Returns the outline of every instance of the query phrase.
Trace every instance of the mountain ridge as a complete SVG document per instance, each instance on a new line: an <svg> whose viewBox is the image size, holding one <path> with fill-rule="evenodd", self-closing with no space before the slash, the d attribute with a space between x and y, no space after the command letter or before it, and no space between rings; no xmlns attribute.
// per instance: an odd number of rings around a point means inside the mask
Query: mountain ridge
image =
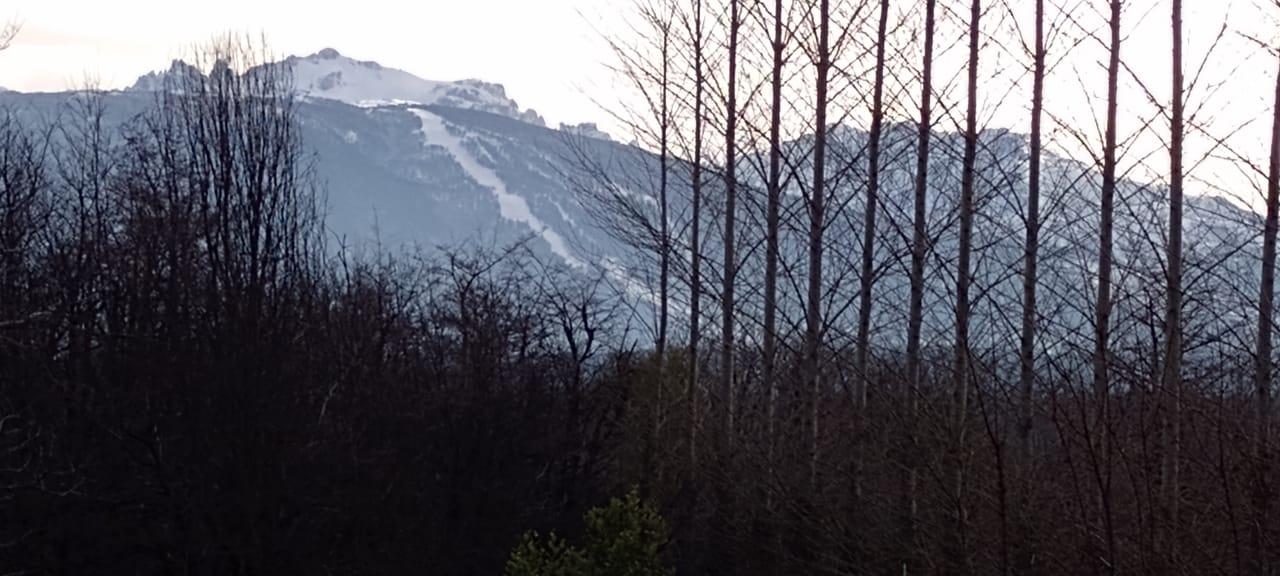
<svg viewBox="0 0 1280 576"><path fill-rule="evenodd" d="M260 64L247 70L248 74L265 67L282 66L289 72L295 92L303 99L331 99L362 107L402 103L437 105L488 112L540 126L546 126L545 120L532 108L521 109L515 100L508 97L502 84L472 78L453 81L428 80L400 69L384 66L375 61L359 60L343 55L335 48L325 48L306 56L291 55L279 61ZM174 59L167 70L149 72L141 76L125 90L147 92L164 90L169 79L182 74L201 74L200 70L181 59Z"/></svg>
<svg viewBox="0 0 1280 576"><path fill-rule="evenodd" d="M297 111L305 144L316 153L317 174L327 187L327 231L345 245L441 247L484 237L497 244L522 243L542 257L580 271L601 270L641 300L652 300L653 282L654 258L644 238L628 237L599 220L603 209L591 196L613 185L630 215L656 223L657 157L645 149L603 139L591 125L551 127L527 119L496 84L464 82L457 98L436 98L442 84L414 77L405 85L378 63L352 60L331 49L284 60L312 92L302 94ZM980 220L974 238L983 247L973 271L983 296L975 302L975 320L990 322L1018 306L1028 148L1025 135L994 128L980 137L978 192ZM1046 153L1043 163L1042 274L1044 308L1064 307L1053 320L1063 334L1087 334L1088 311L1068 308L1088 299L1088 282L1096 245L1098 174L1091 165ZM1256 294L1241 293L1234 285L1255 283L1258 215L1216 197L1188 195L1185 219L1189 275L1209 297L1188 300L1189 313L1209 314L1213 330L1248 330L1247 310ZM908 123L886 125L877 247L876 321L883 339L898 343L894 321L905 317L907 281L903 260L911 218L915 128ZM938 131L931 151L928 207L930 295L926 296L926 335L943 342L950 332L946 292L954 287L947 255L954 253L955 193L959 180L958 133ZM1131 306L1125 298L1156 284L1164 218L1161 186L1126 180L1119 187L1126 211L1116 214L1117 308ZM825 252L835 270L861 251L862 189L867 133L856 127L842 126L830 131L831 197L844 213L830 223L831 248ZM677 275L687 274L688 164L674 159L670 184ZM748 156L739 171L744 174L741 242L760 242L761 224L756 219L761 190ZM142 92L165 89L165 72L141 77L135 89L106 95L110 106L139 112L146 107ZM27 101L52 110L71 96L4 93L3 101ZM707 274L718 266L713 220L723 215L703 214L712 232L703 239ZM803 175L784 195L784 213L803 215ZM797 174L806 174L808 141L802 137L787 144ZM805 234L784 232L782 254L802 253ZM718 207L718 182L712 168L704 189L704 206ZM803 310L798 294L782 294L781 310ZM757 260L741 262L743 279L762 273ZM830 298L854 299L852 287L832 286ZM170 66L170 74L199 72L179 60ZM419 88L425 102L393 98ZM1118 317L1141 317L1135 308ZM759 305L748 297L743 307Z"/></svg>

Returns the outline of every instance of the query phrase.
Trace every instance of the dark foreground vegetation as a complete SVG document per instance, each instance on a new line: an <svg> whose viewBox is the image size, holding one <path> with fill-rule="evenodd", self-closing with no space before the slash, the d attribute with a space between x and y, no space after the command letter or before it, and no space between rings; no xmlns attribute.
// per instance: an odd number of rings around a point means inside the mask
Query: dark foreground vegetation
<svg viewBox="0 0 1280 576"><path fill-rule="evenodd" d="M598 276L540 261L522 247L465 247L424 254L361 254L325 237L318 184L311 176L286 79L270 66L242 76L251 52L225 45L208 54L209 75L178 77L148 111L119 129L102 123L103 99L89 92L72 99L59 118L39 121L14 110L0 115L0 574L502 574L850 574L1275 574L1279 568L1271 397L1270 296L1259 302L1259 340L1182 362L1179 306L1167 322L1157 295L1150 316L1125 321L1158 333L1152 350L1123 348L1109 338L1109 295L1099 286L1094 350L1036 347L1035 277L1028 282L1029 312L1006 329L1027 339L1004 356L968 346L968 243L962 230L973 225L975 123L968 121L961 201L954 347L921 342L926 245L921 214L911 235L911 298L905 351L871 345L865 325L845 345L823 321L825 240L823 144L830 13L815 2L816 150L802 165L813 172L802 213L778 216L782 163L775 129L767 190L753 189L702 160L702 52L694 56L692 182L692 222L717 226L723 258L701 265L697 227L687 243L660 220L646 243L661 275L654 342L637 343L634 311ZM739 1L729 0L727 14L704 14L698 1L663 22L696 42L725 15L729 96L715 101L732 118ZM736 254L734 197L761 199L766 242ZM1273 161L1262 287L1270 294L1280 161ZM669 339L670 305L689 286L689 340ZM773 309L777 278L797 279L806 312ZM1103 227L1116 186L1114 131L1103 167ZM778 253L778 221L790 218L786 234L805 241L803 257ZM718 126L725 166L735 167L734 121ZM919 148L929 154L928 55ZM762 279L737 275L741 261L764 259ZM1096 254L1108 279L1112 246L1105 230ZM702 178L724 184L701 206ZM1036 241L1028 231L1027 269L1034 275ZM748 307L763 294L767 309L759 323ZM661 157L668 160L667 124L661 121ZM974 23L970 55L976 63L979 41ZM698 311L702 298L723 312Z"/></svg>
<svg viewBox="0 0 1280 576"><path fill-rule="evenodd" d="M497 573L524 530L554 528L571 535L585 509L624 489L616 454L641 360L634 354L603 351L603 306L573 278L542 269L519 254L475 250L426 259L339 258L323 248L318 196L298 134L287 84L268 71L250 78L216 70L207 78L178 79L180 92L159 95L155 107L119 130L102 125L102 99L90 93L75 98L52 125L9 110L0 122L0 573L96 574ZM219 51L210 60L245 57L243 50Z"/></svg>

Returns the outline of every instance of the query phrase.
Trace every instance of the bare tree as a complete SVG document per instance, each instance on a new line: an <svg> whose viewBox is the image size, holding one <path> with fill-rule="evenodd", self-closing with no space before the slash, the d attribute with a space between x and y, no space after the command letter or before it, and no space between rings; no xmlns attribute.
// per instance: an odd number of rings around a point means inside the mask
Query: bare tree
<svg viewBox="0 0 1280 576"><path fill-rule="evenodd" d="M1171 0L1172 57L1171 116L1169 150L1170 162L1167 262L1166 308L1164 326L1163 394L1169 408L1165 411L1168 424L1165 431L1167 448L1164 471L1167 494L1167 561L1170 566L1178 566L1181 438L1182 414L1182 363L1183 331L1182 327L1183 225L1183 154L1185 94L1182 55L1183 51L1182 28L1182 0Z"/></svg>
<svg viewBox="0 0 1280 576"><path fill-rule="evenodd" d="M771 42L772 67L770 78L769 162L767 179L766 238L764 292L762 361L763 367L763 382L768 399L768 425L769 459L772 463L776 429L776 398L778 393L776 378L777 354L777 291L779 244L779 216L782 188L782 169L781 128L783 101L782 97L785 42L784 35L784 17L782 0L774 0L772 37Z"/></svg>
<svg viewBox="0 0 1280 576"><path fill-rule="evenodd" d="M856 394L860 417L867 400L867 389L870 383L869 364L870 332L876 243L877 221L879 202L883 128L885 114L884 93L887 35L890 0L880 0L878 23L875 44L875 58L870 130L868 136L868 172L864 213L863 234L855 367L859 380Z"/></svg>
<svg viewBox="0 0 1280 576"><path fill-rule="evenodd" d="M819 437L819 408L821 401L822 292L823 231L826 225L825 204L828 90L831 65L830 42L830 15L829 0L818 0L817 31L817 44L814 61L816 76L814 88L815 98L814 143L812 157L813 175L812 188L808 201L809 230L808 241L808 281L805 344L805 377L809 380L811 441L810 448L810 481L816 481Z"/></svg>
<svg viewBox="0 0 1280 576"><path fill-rule="evenodd" d="M691 213L689 246L690 256L690 285L689 354L686 387L686 401L688 405L687 424L688 428L687 441L690 475L697 472L698 387L700 365L699 346L701 334L702 266L701 226L703 193L702 179L704 107L704 57L703 0L693 0L692 22L688 24L691 45L688 49L693 59L693 147L690 165Z"/></svg>
<svg viewBox="0 0 1280 576"><path fill-rule="evenodd" d="M670 180L673 162L672 133L674 119L672 65L676 49L673 45L675 6L671 0L647 0L637 3L634 30L640 39L631 44L615 38L607 40L616 61L612 69L638 93L640 104L616 116L634 132L636 139L656 149L655 162L603 155L595 149L591 139L584 137L566 139L574 169L568 176L581 199L583 206L598 228L634 250L644 263L657 268L656 287L650 285L651 293L656 291L653 346L657 374L645 450L646 468L656 469L656 460L670 400L666 399L668 374L673 262L676 256L672 227ZM647 190L644 195L634 194L635 189Z"/></svg>
<svg viewBox="0 0 1280 576"><path fill-rule="evenodd" d="M1270 569L1268 560L1275 552L1266 550L1271 521L1270 446L1272 399L1273 344L1272 338L1274 314L1277 221L1280 216L1280 72L1277 72L1273 111L1271 145L1266 190L1266 212L1264 229L1255 362L1255 394L1256 428L1254 442L1254 457L1258 463L1254 488L1255 516L1251 526L1255 574L1268 574Z"/></svg>
<svg viewBox="0 0 1280 576"><path fill-rule="evenodd" d="M652 442L655 450L661 439L661 428L666 414L662 395L666 387L668 331L670 304L670 284L672 249L673 244L671 239L668 190L669 162L670 151L669 136L671 113L669 105L672 16L670 7L664 4L656 9L661 12L656 16L661 35L660 46L660 65L658 117L659 134L659 317L655 351L658 363L658 393L653 420Z"/></svg>
<svg viewBox="0 0 1280 576"><path fill-rule="evenodd" d="M1022 306L1019 359L1018 455L1018 460L1024 467L1021 486L1021 501L1018 509L1019 519L1024 521L1029 515L1027 500L1031 489L1030 464L1032 460L1031 437L1035 405L1036 359L1037 290L1041 223L1041 201L1042 129L1046 64L1045 27L1045 11L1044 0L1035 0L1032 97L1028 159L1028 177L1022 287ZM1033 553L1027 551L1032 547L1023 545L1017 568L1024 570L1030 570Z"/></svg>
<svg viewBox="0 0 1280 576"><path fill-rule="evenodd" d="M737 264L735 228L737 217L737 122L739 113L737 97L739 32L742 23L741 0L729 0L727 76L725 107L725 156L723 172L724 193L725 197L723 236L723 272L721 300L722 323L721 346L721 370L718 394L719 399L721 447L726 449L732 444L734 427L735 363L735 296Z"/></svg>
<svg viewBox="0 0 1280 576"><path fill-rule="evenodd" d="M1034 48L1033 57L1034 61L1030 131L1027 205L1024 249L1023 302L1020 345L1020 372L1019 376L1020 400L1019 448L1021 460L1025 462L1030 458L1033 399L1035 380L1036 307L1040 219L1042 140L1042 129L1046 56L1044 20L1044 0L1035 0Z"/></svg>
<svg viewBox="0 0 1280 576"><path fill-rule="evenodd" d="M7 23L0 29L0 52L10 47L13 41L21 30L21 24L15 20Z"/></svg>
<svg viewBox="0 0 1280 576"><path fill-rule="evenodd" d="M1110 333L1112 307L1113 229L1117 175L1117 138L1118 76L1120 72L1121 24L1122 0L1110 0L1109 28L1110 32L1107 81L1106 124L1104 137L1098 257L1097 265L1098 275L1094 317L1093 385L1095 400L1094 424L1097 437L1099 471L1096 475L1104 524L1107 572L1114 574L1118 571L1113 509L1112 472L1112 452L1110 444L1111 388L1109 373Z"/></svg>
<svg viewBox="0 0 1280 576"><path fill-rule="evenodd" d="M922 380L921 333L923 319L924 269L928 235L926 230L929 156L932 131L931 113L933 90L932 85L936 0L926 0L924 40L924 53L922 62L919 123L917 129L916 165L913 201L913 228L911 245L910 292L907 344L906 388L904 392L906 441L904 449L903 508L902 561L905 571L914 572L917 567L915 558L917 510L917 475L916 450L918 442L916 431Z"/></svg>
<svg viewBox="0 0 1280 576"><path fill-rule="evenodd" d="M954 440L956 447L953 456L953 467L955 503L955 569L965 571L968 560L967 530L968 522L964 494L965 490L963 452L966 439L966 426L970 369L970 334L972 233L974 214L975 163L978 143L977 114L981 0L971 0L968 29L967 97L959 211L959 236L955 312L955 329L953 378Z"/></svg>

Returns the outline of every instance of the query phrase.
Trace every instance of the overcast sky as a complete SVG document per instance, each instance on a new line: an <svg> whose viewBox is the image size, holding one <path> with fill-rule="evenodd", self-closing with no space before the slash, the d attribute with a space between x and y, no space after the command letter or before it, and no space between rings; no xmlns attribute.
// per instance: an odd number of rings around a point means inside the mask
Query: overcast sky
<svg viewBox="0 0 1280 576"><path fill-rule="evenodd" d="M106 88L125 87L144 72L166 68L170 59L189 53L192 47L227 31L266 36L271 49L279 55L307 55L329 46L357 59L372 60L433 80L477 78L504 84L510 97L540 112L550 123L600 121L607 128L615 127L596 101L616 110L621 82L605 68L612 59L601 36L633 0L344 0L340 2L285 0L0 0L0 21L16 18L24 27L12 48L0 54L0 86L23 91L55 91L81 86L89 79ZM1264 165L1268 124L1264 120L1270 107L1275 65L1245 34L1276 42L1275 10L1267 0L1192 0L1187 3L1188 69L1195 66L1225 20L1229 26L1229 45L1217 52L1193 98L1208 97L1197 120L1213 123L1221 134L1250 119L1255 123L1232 137L1237 149ZM1150 125L1154 109L1143 94L1143 84L1161 99L1167 98L1169 78L1168 0L1127 1L1124 59L1141 82L1128 78L1122 87L1121 133ZM1073 51L1073 63L1057 67L1049 85L1051 113L1070 129L1097 124L1103 87L1100 44L1087 41ZM994 106L989 123L1026 132L1024 97L1018 93L1013 103ZM1234 163L1208 163L1191 176L1227 182L1240 194L1257 198L1255 191L1241 192ZM984 100L990 103L1021 91L994 81L984 83ZM1130 156L1150 163L1148 172L1158 175L1163 169L1158 156L1145 156L1136 148ZM1010 5L1029 18L1030 0L1012 0ZM1141 140L1154 150L1162 143L1159 130ZM1188 155L1203 153L1211 140L1190 143ZM985 66L1009 70L1007 61L985 61ZM1081 20L1099 17L1092 11L1078 10ZM1083 78L1089 89L1079 90Z"/></svg>

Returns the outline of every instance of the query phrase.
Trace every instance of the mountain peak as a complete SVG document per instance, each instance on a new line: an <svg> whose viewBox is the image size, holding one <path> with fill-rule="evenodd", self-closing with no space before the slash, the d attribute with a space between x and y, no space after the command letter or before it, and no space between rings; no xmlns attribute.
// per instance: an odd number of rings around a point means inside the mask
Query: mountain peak
<svg viewBox="0 0 1280 576"><path fill-rule="evenodd" d="M335 59L341 57L341 55L335 48L328 47L321 50L312 56L322 59L329 60Z"/></svg>
<svg viewBox="0 0 1280 576"><path fill-rule="evenodd" d="M473 79L445 82L424 79L403 70L383 66L376 62L356 60L342 54L330 47L306 57L289 57L284 62L292 71L295 88L305 97L337 100L360 106L370 106L393 103L411 103L444 106L482 111L508 117L545 127L543 119L533 110L521 110L516 102L507 96L504 85Z"/></svg>
<svg viewBox="0 0 1280 576"><path fill-rule="evenodd" d="M336 100L359 106L371 106L406 103L442 106L481 111L503 116L544 127L546 122L532 109L522 110L515 101L507 96L504 85L475 79L468 79L450 82L427 80L400 69L385 67L376 62L356 60L331 47L327 47L306 57L292 56L267 66L284 65L291 71L294 87L300 96L307 98ZM164 89L164 80L171 75L199 73L195 68L180 60L174 60L168 70L148 73L137 80L131 90L158 91Z"/></svg>
<svg viewBox="0 0 1280 576"><path fill-rule="evenodd" d="M579 136L593 138L608 141L613 141L612 137L607 133L599 129L598 124L591 122L584 122L586 123L572 124L560 123L560 131Z"/></svg>
<svg viewBox="0 0 1280 576"><path fill-rule="evenodd" d="M166 89L166 79L202 74L197 68L180 59L173 59L167 70L150 72L138 78L128 90L150 92L158 92Z"/></svg>

